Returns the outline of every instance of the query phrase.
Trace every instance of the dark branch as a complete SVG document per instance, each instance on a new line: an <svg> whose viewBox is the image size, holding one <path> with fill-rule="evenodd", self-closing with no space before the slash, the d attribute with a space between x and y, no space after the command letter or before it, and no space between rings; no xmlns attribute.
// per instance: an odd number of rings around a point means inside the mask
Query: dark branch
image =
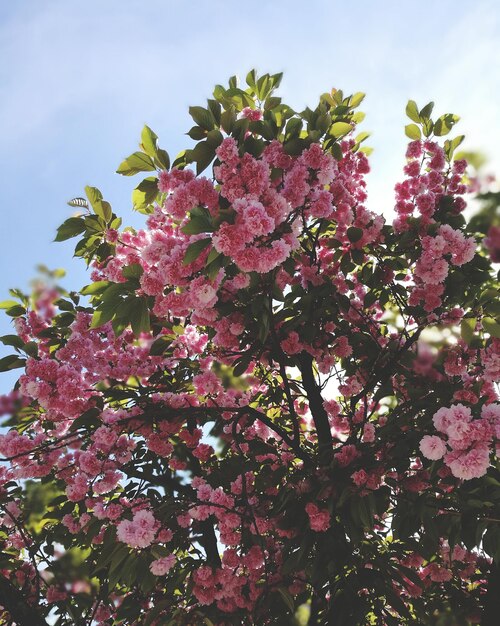
<svg viewBox="0 0 500 626"><path fill-rule="evenodd" d="M200 406L198 407L164 408L159 408L155 407L154 414L157 419L169 417L173 418L183 416L187 417L205 414L220 416L224 412L234 413L238 415L246 415L254 420L259 420L271 430L292 450L296 453L297 457L303 461L305 465L310 467L314 465L313 460L305 450L300 446L299 442L292 439L285 429L280 426L266 415L254 408L249 406L237 407ZM127 418L126 422L138 420L138 416L131 419Z"/></svg>
<svg viewBox="0 0 500 626"><path fill-rule="evenodd" d="M4 576L0 575L0 603L9 613L18 626L47 626L45 619L40 615L36 609L29 605L22 592L16 587Z"/></svg>
<svg viewBox="0 0 500 626"><path fill-rule="evenodd" d="M327 413L323 405L323 399L321 395L320 389L315 379L313 369L313 357L308 353L304 351L299 356L300 369L302 376L302 383L308 399L309 407L316 429L320 451L320 457L325 451L325 456L328 462L331 458L332 445L333 441L330 425Z"/></svg>
<svg viewBox="0 0 500 626"><path fill-rule="evenodd" d="M485 598L484 612L481 621L481 626L498 626L498 622L500 613L500 567L497 563L492 563L490 572L487 581L487 592Z"/></svg>

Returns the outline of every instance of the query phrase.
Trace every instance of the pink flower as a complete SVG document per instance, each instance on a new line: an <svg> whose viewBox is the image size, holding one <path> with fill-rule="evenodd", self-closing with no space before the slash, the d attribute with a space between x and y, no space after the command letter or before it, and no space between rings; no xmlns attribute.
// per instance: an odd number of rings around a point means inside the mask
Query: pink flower
<svg viewBox="0 0 500 626"><path fill-rule="evenodd" d="M431 563L423 570L423 574L428 577L434 582L446 582L452 579L452 572L436 563Z"/></svg>
<svg viewBox="0 0 500 626"><path fill-rule="evenodd" d="M424 457L428 459L433 461L441 459L445 455L446 451L446 446L444 442L440 437L436 436L431 436L427 435L422 438L420 445L420 449Z"/></svg>
<svg viewBox="0 0 500 626"><path fill-rule="evenodd" d="M294 331L291 331L286 339L284 339L281 343L282 348L284 352L290 355L297 354L301 352L302 348L302 344L300 341L298 333Z"/></svg>
<svg viewBox="0 0 500 626"><path fill-rule="evenodd" d="M422 152L422 145L421 141L416 140L409 143L407 148L406 157L409 158L418 158L421 156Z"/></svg>
<svg viewBox="0 0 500 626"><path fill-rule="evenodd" d="M359 487L365 485L368 479L368 476L365 470L362 469L353 473L351 477L355 485Z"/></svg>
<svg viewBox="0 0 500 626"><path fill-rule="evenodd" d="M445 458L445 462L450 468L453 475L459 479L468 480L481 477L485 474L489 465L489 450L487 445L480 443L469 451L464 453L460 451L455 451L447 454Z"/></svg>
<svg viewBox="0 0 500 626"><path fill-rule="evenodd" d="M146 510L141 510L134 514L133 520L122 520L117 527L117 536L118 540L123 542L134 548L144 548L150 545L153 541L156 535L157 523L152 513Z"/></svg>
<svg viewBox="0 0 500 626"><path fill-rule="evenodd" d="M310 524L311 529L317 532L324 532L329 528L330 524L330 515L328 511L319 509L314 503L308 503L305 508L305 509L309 516Z"/></svg>
<svg viewBox="0 0 500 626"><path fill-rule="evenodd" d="M363 432L362 441L365 443L371 443L375 441L375 428L373 424L371 423L367 423L364 425Z"/></svg>
<svg viewBox="0 0 500 626"><path fill-rule="evenodd" d="M470 408L466 407L461 404L456 404L449 408L449 423L445 430L446 433L451 439L458 440L467 436L470 430L470 424L472 417Z"/></svg>
<svg viewBox="0 0 500 626"><path fill-rule="evenodd" d="M251 121L257 121L261 120L263 116L261 111L258 109L252 109L249 107L244 107L241 113L243 117L250 120Z"/></svg>
<svg viewBox="0 0 500 626"><path fill-rule="evenodd" d="M165 557L161 558L154 561L150 564L150 572L156 576L163 576L167 574L174 565L176 561L176 557L173 553Z"/></svg>
<svg viewBox="0 0 500 626"><path fill-rule="evenodd" d="M500 227L493 226L492 225L488 231L487 236L484 240L484 244L488 251L490 252L491 260L496 263L500 262Z"/></svg>
<svg viewBox="0 0 500 626"><path fill-rule="evenodd" d="M348 444L350 445L344 445L340 451L335 455L335 459L340 467L346 467L359 456L359 452L354 445Z"/></svg>
<svg viewBox="0 0 500 626"><path fill-rule="evenodd" d="M447 427L450 423L450 409L446 408L447 407L442 407L434 414L433 418L434 427L440 432L446 432Z"/></svg>

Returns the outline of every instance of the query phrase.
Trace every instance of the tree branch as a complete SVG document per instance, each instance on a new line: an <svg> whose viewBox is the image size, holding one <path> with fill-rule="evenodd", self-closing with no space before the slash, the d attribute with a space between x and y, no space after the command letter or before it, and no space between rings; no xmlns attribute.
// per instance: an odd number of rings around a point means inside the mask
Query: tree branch
<svg viewBox="0 0 500 626"><path fill-rule="evenodd" d="M0 603L9 613L18 626L47 626L45 619L40 615L36 609L29 605L22 592L5 577L0 574Z"/></svg>
<svg viewBox="0 0 500 626"><path fill-rule="evenodd" d="M485 598L485 602L484 609L481 621L481 626L498 626L498 621L500 613L500 566L493 562L491 568L487 581L487 592Z"/></svg>
<svg viewBox="0 0 500 626"><path fill-rule="evenodd" d="M288 433L280 426L263 413L252 407L248 406L239 407L237 406L222 407L214 406L210 407L208 406L190 407L171 408L165 409L154 408L154 415L157 417L169 417L184 416L188 417L200 414L214 414L219 416L224 412L235 413L240 415L245 414L254 420L259 420L271 430L278 435L281 440L292 450L296 453L297 457L303 461L305 465L310 467L314 466L314 462L307 452L300 446L299 442L292 439ZM134 417L125 421L139 420L139 417ZM141 407L144 411L146 407Z"/></svg>
<svg viewBox="0 0 500 626"><path fill-rule="evenodd" d="M323 399L321 395L320 389L315 380L313 370L313 357L308 353L304 351L299 356L299 363L302 376L302 381L307 397L310 409L317 433L320 452L320 457L325 451L325 456L328 461L331 460L331 455L333 439L332 437L328 415L323 405Z"/></svg>

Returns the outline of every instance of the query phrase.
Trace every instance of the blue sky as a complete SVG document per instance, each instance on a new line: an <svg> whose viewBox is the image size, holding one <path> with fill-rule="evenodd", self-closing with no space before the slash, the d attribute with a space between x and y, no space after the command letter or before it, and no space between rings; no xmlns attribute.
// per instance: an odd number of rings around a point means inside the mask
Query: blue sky
<svg viewBox="0 0 500 626"><path fill-rule="evenodd" d="M81 194L87 183L99 187L126 224L141 225L141 217L131 213L130 193L136 181L113 173L123 157L134 151L144 122L152 127L171 156L191 143L184 133L191 127L187 106L203 103L215 84L223 82L232 74L244 76L252 66L263 72L285 71L280 95L297 108L315 104L319 94L334 87L367 93L363 129L372 131L371 145L375 148L369 182L371 208L391 214L394 185L403 166L405 105L410 97L422 105L433 99L439 112L455 112L462 118L458 131L467 135L466 148L483 150L489 157L491 172L500 169L500 125L497 118L500 95L500 5L494 1L421 0L417 3L385 0L359 0L355 3L335 0L256 0L244 3L221 0L181 2L166 0L22 0L0 3L0 216L0 300L6 298L9 286L27 287L38 263L69 270L64 285L75 290L86 283L84 264L72 258L73 245L52 243L57 226L73 212L65 201ZM0 334L11 332L8 319L0 318Z"/></svg>

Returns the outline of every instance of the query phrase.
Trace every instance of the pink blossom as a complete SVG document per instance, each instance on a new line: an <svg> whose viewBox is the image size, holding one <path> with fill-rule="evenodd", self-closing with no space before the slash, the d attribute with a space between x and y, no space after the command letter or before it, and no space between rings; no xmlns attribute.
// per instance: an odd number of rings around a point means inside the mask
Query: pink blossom
<svg viewBox="0 0 500 626"><path fill-rule="evenodd" d="M364 425L363 429L363 433L362 440L365 443L371 443L375 441L375 426L371 423L369 422Z"/></svg>
<svg viewBox="0 0 500 626"><path fill-rule="evenodd" d="M500 226L491 226L488 231L487 236L483 241L485 248L490 252L491 260L496 263L500 263Z"/></svg>
<svg viewBox="0 0 500 626"><path fill-rule="evenodd" d="M286 339L282 340L281 345L284 352L290 355L297 354L302 351L302 344L300 341L298 333L294 331L291 331Z"/></svg>
<svg viewBox="0 0 500 626"><path fill-rule="evenodd" d="M327 510L323 509L319 509L315 504L310 502L306 505L305 509L308 514L310 523L311 529L317 532L323 532L327 530L330 526L330 514Z"/></svg>
<svg viewBox="0 0 500 626"><path fill-rule="evenodd" d="M346 467L356 459L360 454L354 445L350 444L348 445L344 445L339 452L336 453L335 458L337 462L340 467Z"/></svg>
<svg viewBox="0 0 500 626"><path fill-rule="evenodd" d="M173 554L168 555L168 556L157 559L150 564L150 572L156 576L163 576L167 574L171 570L174 565L176 561L176 556Z"/></svg>
<svg viewBox="0 0 500 626"><path fill-rule="evenodd" d="M261 120L263 116L262 113L259 109L252 109L249 107L244 107L241 113L243 117L248 119L252 121L256 121Z"/></svg>
<svg viewBox="0 0 500 626"><path fill-rule="evenodd" d="M141 510L134 514L132 520L122 520L117 527L117 536L118 540L123 542L134 548L144 548L150 545L153 541L155 537L157 528L157 523L152 513L146 510Z"/></svg>
<svg viewBox="0 0 500 626"><path fill-rule="evenodd" d="M436 436L431 436L427 435L422 438L420 445L420 449L424 457L428 459L433 461L441 459L445 455L446 451L446 446L444 442L440 437Z"/></svg>
<svg viewBox="0 0 500 626"><path fill-rule="evenodd" d="M468 480L481 477L485 474L489 465L489 450L487 444L478 444L466 453L461 451L449 453L445 456L445 463L450 467L452 474L456 477L464 480Z"/></svg>

